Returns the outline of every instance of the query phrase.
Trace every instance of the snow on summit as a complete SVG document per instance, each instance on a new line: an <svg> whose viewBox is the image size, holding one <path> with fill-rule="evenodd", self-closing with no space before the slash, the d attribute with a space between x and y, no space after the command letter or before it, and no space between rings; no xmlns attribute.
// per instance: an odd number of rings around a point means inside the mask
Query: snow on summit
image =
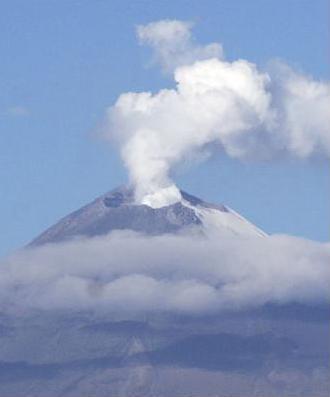
<svg viewBox="0 0 330 397"><path fill-rule="evenodd" d="M227 206L211 204L189 194L178 190L178 194L170 187L166 195L166 205L162 205L163 192L158 196L154 194L151 201L147 196L143 204L136 204L133 189L126 187L120 187L101 196L92 202L65 217L32 241L32 245L38 245L46 243L62 241L79 236L91 236L103 235L115 230L130 230L152 235L158 235L166 233L175 233L183 229L194 227L206 234L218 232L224 234L243 236L265 236L265 233ZM168 204L168 199L171 195L174 199Z"/></svg>

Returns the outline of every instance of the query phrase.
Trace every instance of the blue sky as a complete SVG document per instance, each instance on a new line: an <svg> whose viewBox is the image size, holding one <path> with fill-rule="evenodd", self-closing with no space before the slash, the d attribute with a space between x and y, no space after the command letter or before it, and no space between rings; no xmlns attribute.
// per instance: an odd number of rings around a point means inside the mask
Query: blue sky
<svg viewBox="0 0 330 397"><path fill-rule="evenodd" d="M116 1L14 0L3 1L0 16L0 210L1 223L0 256L24 244L56 220L108 190L126 181L127 177L117 152L94 134L106 108L113 103L120 93L127 91L155 91L164 86L171 86L172 82L156 68L150 68L150 51L137 45L134 26L165 18L192 20L195 24L194 34L199 42L206 43L217 41L222 43L228 59L244 58L263 66L269 59L278 57L318 79L329 79L329 38L328 1L283 0L223 1ZM202 165L195 166L185 172L178 172L176 180L181 187L210 201L225 202L269 233L288 233L322 241L329 240L329 210L330 182L328 163L315 161L255 164L244 164L222 157L216 157Z"/></svg>

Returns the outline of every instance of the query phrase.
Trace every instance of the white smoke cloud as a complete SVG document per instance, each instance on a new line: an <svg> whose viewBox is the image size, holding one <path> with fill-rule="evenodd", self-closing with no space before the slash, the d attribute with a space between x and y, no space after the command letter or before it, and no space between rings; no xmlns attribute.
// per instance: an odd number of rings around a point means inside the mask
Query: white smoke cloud
<svg viewBox="0 0 330 397"><path fill-rule="evenodd" d="M162 205L178 200L179 193L169 178L171 168L192 152L197 151L210 142L219 141L231 155L239 155L241 149L236 139L239 135L252 128L256 128L262 123L266 123L269 116L268 110L270 98L264 87L267 83L267 76L259 73L253 65L245 61L229 63L215 59L210 59L179 68L175 71L176 89L162 90L154 95L147 93L128 93L121 95L117 102L108 112L110 129L122 143L122 156L130 172L130 176L136 187L137 201L154 206L153 196L161 191L173 191L172 200L169 196Z"/></svg>
<svg viewBox="0 0 330 397"><path fill-rule="evenodd" d="M141 44L145 44L151 47L154 52L154 61L160 64L164 71L170 73L174 71L177 67L193 63L194 61L212 58L214 57L219 58L223 58L223 50L221 44L217 43L212 43L205 46L199 46L194 41L191 33L192 23L175 20L162 20L162 21L150 23L146 25L139 25L137 28L137 35Z"/></svg>
<svg viewBox="0 0 330 397"><path fill-rule="evenodd" d="M122 157L129 172L131 182L135 186L137 202L159 207L180 200L180 194L171 178L172 169L187 157L203 151L206 146L214 143L220 146L227 155L239 159L266 159L281 155L303 158L319 155L330 156L330 84L314 80L310 77L294 71L284 64L276 63L267 71L260 71L256 65L245 60L229 62L222 59L221 45L198 47L193 44L191 33L191 24L178 21L161 21L138 27L140 42L150 45L162 67L172 71L176 86L172 89L164 89L154 94L149 92L135 93L131 92L122 94L114 105L108 109L105 129L107 137L120 143Z"/></svg>
<svg viewBox="0 0 330 397"><path fill-rule="evenodd" d="M226 234L203 237L194 234L147 236L125 231L91 239L79 239L64 243L43 246L18 252L1 263L0 284L0 311L10 313L20 313L32 310L89 310L130 317L148 313L163 313L199 315L216 314L223 310L233 310L257 307L269 302L282 303L294 302L309 303L328 302L330 297L330 245L287 236L233 238Z"/></svg>
<svg viewBox="0 0 330 397"><path fill-rule="evenodd" d="M330 155L330 83L315 80L311 77L295 71L282 62L274 62L270 70L273 83L272 92L274 107L277 113L277 119L274 127L268 133L281 136L279 139L285 152L299 158L306 158L319 155L329 157Z"/></svg>

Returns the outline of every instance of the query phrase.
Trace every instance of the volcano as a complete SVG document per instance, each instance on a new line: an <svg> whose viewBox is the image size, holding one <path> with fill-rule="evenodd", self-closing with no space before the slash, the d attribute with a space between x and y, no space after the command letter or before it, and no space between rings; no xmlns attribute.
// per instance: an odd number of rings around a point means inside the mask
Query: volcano
<svg viewBox="0 0 330 397"><path fill-rule="evenodd" d="M235 235L266 236L266 234L232 209L224 205L210 204L181 190L181 201L161 208L153 208L149 206L135 204L133 189L123 186L106 193L87 205L70 214L51 227L31 242L31 246L35 246L48 243L54 243L80 236L92 237L106 234L115 230L130 230L151 235L157 235L167 233L176 233L188 228L193 228L205 232L212 230L216 230Z"/></svg>

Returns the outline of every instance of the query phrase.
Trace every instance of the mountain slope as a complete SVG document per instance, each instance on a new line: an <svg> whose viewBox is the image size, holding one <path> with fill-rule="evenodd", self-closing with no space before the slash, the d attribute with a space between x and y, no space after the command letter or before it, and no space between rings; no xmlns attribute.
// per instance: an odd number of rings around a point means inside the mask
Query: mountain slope
<svg viewBox="0 0 330 397"><path fill-rule="evenodd" d="M48 229L34 240L31 245L37 245L62 241L77 236L94 236L106 234L114 230L131 230L153 235L176 232L187 227L195 227L205 230L220 230L239 235L266 235L262 231L235 212L226 206L207 203L198 198L181 191L182 200L174 204L159 208L153 208L146 205L136 205L133 200L133 190L126 187L120 187L103 195L80 209L70 214Z"/></svg>

